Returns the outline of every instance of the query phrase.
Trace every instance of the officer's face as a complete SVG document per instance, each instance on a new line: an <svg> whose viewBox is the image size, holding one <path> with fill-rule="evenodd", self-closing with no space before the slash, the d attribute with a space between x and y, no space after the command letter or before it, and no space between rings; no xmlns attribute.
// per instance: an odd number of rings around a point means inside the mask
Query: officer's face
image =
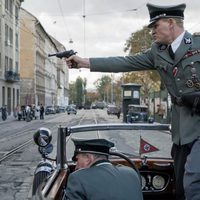
<svg viewBox="0 0 200 200"><path fill-rule="evenodd" d="M76 166L75 170L77 170L83 168L88 168L90 165L92 161L92 158L90 154L84 153L80 153L76 155Z"/></svg>
<svg viewBox="0 0 200 200"><path fill-rule="evenodd" d="M151 29L152 27L152 33L153 39L154 39L156 43L163 44L170 44L172 41L172 27L170 22L169 19L161 19L157 21L152 25Z"/></svg>

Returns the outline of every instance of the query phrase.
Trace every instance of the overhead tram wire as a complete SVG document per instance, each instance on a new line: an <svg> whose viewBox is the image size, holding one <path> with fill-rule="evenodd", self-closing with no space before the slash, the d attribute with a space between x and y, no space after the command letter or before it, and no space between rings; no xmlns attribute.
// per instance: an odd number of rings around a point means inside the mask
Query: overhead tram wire
<svg viewBox="0 0 200 200"><path fill-rule="evenodd" d="M65 19L65 15L64 15L60 1L61 0L57 0L60 11L63 18L63 21L66 29L63 29L67 31L67 34L69 38L69 43L73 43L73 41L69 31L68 26Z"/></svg>
<svg viewBox="0 0 200 200"><path fill-rule="evenodd" d="M86 19L85 10L85 0L83 0L83 27L84 31L83 29L84 33L83 38L84 42L83 40L84 44L84 57L86 53L86 41L85 28L85 17Z"/></svg>
<svg viewBox="0 0 200 200"><path fill-rule="evenodd" d="M83 32L84 48L83 46L84 50L84 57L86 53L86 16L88 17L89 16L103 15L118 14L116 13L127 12L133 12L138 11L139 8L143 7L143 4L137 8L123 10L121 11L110 11L106 12L94 13L89 13L86 15L85 8L85 4L86 6L85 0L83 0L83 16L82 14L83 20L83 27L84 31L83 29L84 34Z"/></svg>

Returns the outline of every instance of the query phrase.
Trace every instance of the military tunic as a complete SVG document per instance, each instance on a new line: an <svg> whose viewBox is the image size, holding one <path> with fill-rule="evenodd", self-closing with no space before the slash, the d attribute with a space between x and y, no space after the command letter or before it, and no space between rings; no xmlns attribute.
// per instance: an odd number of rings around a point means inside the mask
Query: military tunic
<svg viewBox="0 0 200 200"><path fill-rule="evenodd" d="M140 55L121 57L95 58L90 58L90 67L91 71L108 72L124 72L146 70L157 70L159 73L169 93L173 97L179 97L183 94L188 92L192 92L200 89L194 86L191 87L188 82L190 81L193 73L197 75L197 81L200 80L200 37L192 35L186 31L182 41L175 53L175 59L173 60L170 56L168 51L167 46L153 43L151 48L144 53L138 54ZM182 145L190 143L194 141L200 134L200 116L196 114L191 115L191 109L185 106L174 104L172 107L172 139L173 143ZM195 69L192 73L192 68Z"/></svg>
<svg viewBox="0 0 200 200"><path fill-rule="evenodd" d="M113 166L110 162L106 161L97 161L94 165L89 168L81 169L76 171L69 175L67 185L65 197L66 200L124 200L128 200L132 199L137 200L143 200L142 194L140 180L135 170L129 167L121 166Z"/></svg>

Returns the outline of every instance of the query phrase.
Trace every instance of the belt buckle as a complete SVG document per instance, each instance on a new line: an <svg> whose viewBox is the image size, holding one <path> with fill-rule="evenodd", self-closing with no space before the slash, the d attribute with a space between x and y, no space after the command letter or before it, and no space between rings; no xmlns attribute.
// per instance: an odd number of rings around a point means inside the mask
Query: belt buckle
<svg viewBox="0 0 200 200"><path fill-rule="evenodd" d="M176 97L176 101L177 105L182 106L183 105L182 98L180 97Z"/></svg>

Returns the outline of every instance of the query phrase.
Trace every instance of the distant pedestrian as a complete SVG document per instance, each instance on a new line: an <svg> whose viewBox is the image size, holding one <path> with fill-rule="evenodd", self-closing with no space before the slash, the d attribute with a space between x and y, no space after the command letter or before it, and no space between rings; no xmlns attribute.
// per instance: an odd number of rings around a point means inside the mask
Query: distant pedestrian
<svg viewBox="0 0 200 200"><path fill-rule="evenodd" d="M17 118L19 111L20 113L20 107L18 103L16 107L15 106L14 117Z"/></svg>
<svg viewBox="0 0 200 200"><path fill-rule="evenodd" d="M44 108L42 104L40 106L40 119L44 119Z"/></svg>
<svg viewBox="0 0 200 200"><path fill-rule="evenodd" d="M120 107L116 108L118 109L117 116L118 119L120 119L121 109Z"/></svg>
<svg viewBox="0 0 200 200"><path fill-rule="evenodd" d="M31 115L30 117L31 113L31 109L29 105L26 105L25 109L26 113L26 121L29 122L31 121Z"/></svg>
<svg viewBox="0 0 200 200"><path fill-rule="evenodd" d="M35 107L35 119L39 119L40 115L40 106L39 105Z"/></svg>

